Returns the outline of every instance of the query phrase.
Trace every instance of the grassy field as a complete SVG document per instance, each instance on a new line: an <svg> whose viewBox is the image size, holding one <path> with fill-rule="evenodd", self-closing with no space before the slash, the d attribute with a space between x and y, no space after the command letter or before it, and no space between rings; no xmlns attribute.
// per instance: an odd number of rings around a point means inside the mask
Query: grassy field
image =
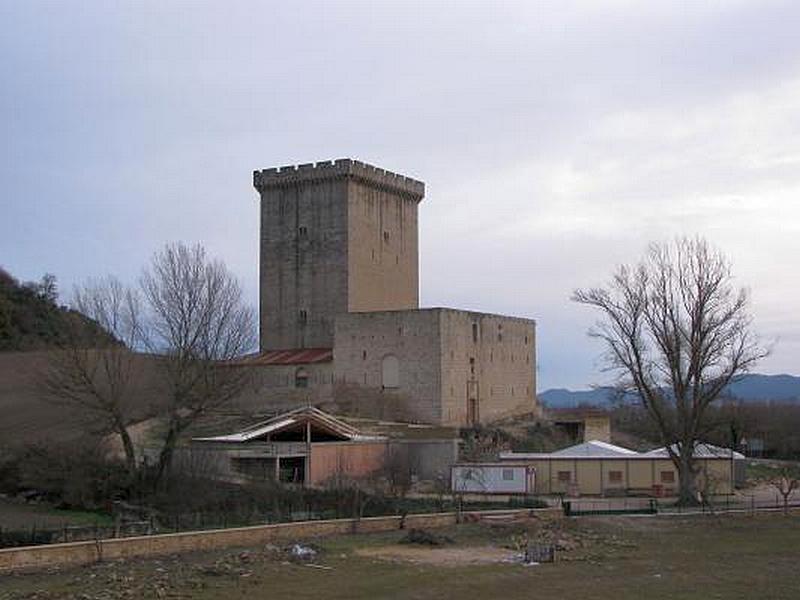
<svg viewBox="0 0 800 600"><path fill-rule="evenodd" d="M320 551L310 564L292 561L282 548L263 547L101 564L88 568L43 574L25 574L0 577L0 596L3 600L38 599L194 598L198 599L307 598L458 598L463 599L496 598L623 599L797 598L800 582L797 558L800 545L800 518L773 515L756 517L636 518L590 518L553 523L473 524L435 532L450 537L453 542L434 547L398 543L405 532L329 538L310 542ZM555 564L528 566L505 561L514 554L509 543L525 529L532 538L552 541L562 548Z"/></svg>
<svg viewBox="0 0 800 600"><path fill-rule="evenodd" d="M8 530L26 530L32 527L41 528L57 528L66 525L86 526L93 525L107 525L111 523L111 517L99 513L56 509L46 503L38 504L30 504L15 500L0 498L0 528Z"/></svg>

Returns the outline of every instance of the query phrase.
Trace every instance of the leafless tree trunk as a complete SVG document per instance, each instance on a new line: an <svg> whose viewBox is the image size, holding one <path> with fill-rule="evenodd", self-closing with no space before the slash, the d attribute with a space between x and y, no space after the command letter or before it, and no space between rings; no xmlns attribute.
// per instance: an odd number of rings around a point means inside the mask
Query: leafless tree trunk
<svg viewBox="0 0 800 600"><path fill-rule="evenodd" d="M672 243L652 245L644 259L636 266L620 266L607 287L577 290L572 300L599 309L604 317L589 333L605 342L609 367L620 372L620 387L636 392L658 430L679 473L680 503L696 503L694 449L708 430L707 409L735 377L746 372L767 353L752 333L748 293L734 286L728 260L701 239L681 238Z"/></svg>
<svg viewBox="0 0 800 600"><path fill-rule="evenodd" d="M783 504L784 514L788 514L788 507L789 499L794 492L800 485L800 481L797 479L791 476L788 469L784 469L780 477L774 480L772 484L778 491L781 495L783 499Z"/></svg>
<svg viewBox="0 0 800 600"><path fill-rule="evenodd" d="M68 330L66 341L59 349L50 353L47 367L40 380L41 387L51 401L66 404L77 408L100 426L101 431L113 432L119 436L123 448L128 476L133 481L137 467L135 449L128 430L131 420L131 411L136 389L136 356L134 351L141 341L140 306L137 295L111 276L105 279L89 282L75 289L73 303L74 308L97 323L99 330L91 331L77 320Z"/></svg>
<svg viewBox="0 0 800 600"><path fill-rule="evenodd" d="M235 277L222 262L208 259L202 246L169 245L154 255L150 265L141 278L141 287L149 307L147 337L149 349L158 356L168 398L166 413L166 428L152 483L157 486L168 469L176 446L185 430L203 416L228 403L238 395L247 381L248 373L246 369L225 366L229 362L255 347L255 312L245 304L240 286Z"/></svg>

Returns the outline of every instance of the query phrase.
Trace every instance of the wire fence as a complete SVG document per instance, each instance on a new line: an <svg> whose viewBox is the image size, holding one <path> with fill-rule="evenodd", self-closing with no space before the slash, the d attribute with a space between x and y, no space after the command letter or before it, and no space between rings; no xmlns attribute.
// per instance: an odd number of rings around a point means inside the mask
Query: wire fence
<svg viewBox="0 0 800 600"><path fill-rule="evenodd" d="M773 498L749 496L728 495L714 498L710 500L687 506L679 504L673 499L647 498L625 498L565 499L562 504L566 516L581 516L625 514L672 514L681 515L735 513L780 512L800 509L800 500L791 499L786 501L778 494Z"/></svg>
<svg viewBox="0 0 800 600"><path fill-rule="evenodd" d="M128 520L116 517L113 524L42 526L32 523L29 527L0 528L0 548L108 539L189 531L196 531L304 521L335 519L345 519L427 513L499 509L541 508L547 506L546 502L534 496L512 497L502 500L488 498L464 500L454 496L445 496L434 498L402 498L390 499L356 495L346 502L329 505L320 505L312 503L297 503L276 509L251 508L247 510L196 511L167 514L163 513L153 514L146 519Z"/></svg>

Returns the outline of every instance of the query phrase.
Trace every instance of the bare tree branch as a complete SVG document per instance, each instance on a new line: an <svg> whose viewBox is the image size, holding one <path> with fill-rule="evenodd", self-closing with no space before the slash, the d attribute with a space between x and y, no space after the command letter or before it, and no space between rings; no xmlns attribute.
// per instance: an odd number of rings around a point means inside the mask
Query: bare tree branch
<svg viewBox="0 0 800 600"><path fill-rule="evenodd" d="M154 478L154 485L158 484L169 466L175 447L184 431L198 419L228 403L239 394L247 382L248 370L224 366L227 362L244 354L255 346L256 334L254 311L244 303L241 287L235 277L222 262L208 259L202 246L168 245L153 256L150 266L142 275L141 288L149 306L147 344L150 351L160 357L161 372L168 391L167 427Z"/></svg>
<svg viewBox="0 0 800 600"><path fill-rule="evenodd" d="M103 279L90 281L75 289L73 295L73 307L99 325L99 330L93 332L75 320L68 329L65 342L56 350L50 353L47 367L40 379L41 389L50 401L71 406L81 411L99 426L100 432L112 432L119 436L124 451L127 471L132 482L137 466L135 450L128 428L132 421L132 410L137 388L136 357L134 351L141 342L141 310L138 295L111 276Z"/></svg>
<svg viewBox="0 0 800 600"><path fill-rule="evenodd" d="M620 372L620 386L638 394L644 407L655 423L669 454L679 471L681 502L692 502L695 497L695 467L693 456L696 442L707 429L707 409L737 376L747 372L767 353L753 333L747 291L734 286L728 259L701 239L681 238L670 244L652 244L643 260L636 267L620 266L607 287L575 291L572 300L599 309L604 318L590 330L590 335L600 339L606 344L606 358L610 369Z"/></svg>

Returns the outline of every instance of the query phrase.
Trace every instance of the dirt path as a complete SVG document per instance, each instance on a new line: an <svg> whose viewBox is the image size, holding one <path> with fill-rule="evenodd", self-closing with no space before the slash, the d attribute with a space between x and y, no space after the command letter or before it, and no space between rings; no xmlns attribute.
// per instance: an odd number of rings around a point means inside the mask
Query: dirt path
<svg viewBox="0 0 800 600"><path fill-rule="evenodd" d="M474 564L488 564L506 562L513 558L513 551L492 546L431 548L398 544L379 547L356 549L354 553L358 556L383 560L442 566L454 566Z"/></svg>

